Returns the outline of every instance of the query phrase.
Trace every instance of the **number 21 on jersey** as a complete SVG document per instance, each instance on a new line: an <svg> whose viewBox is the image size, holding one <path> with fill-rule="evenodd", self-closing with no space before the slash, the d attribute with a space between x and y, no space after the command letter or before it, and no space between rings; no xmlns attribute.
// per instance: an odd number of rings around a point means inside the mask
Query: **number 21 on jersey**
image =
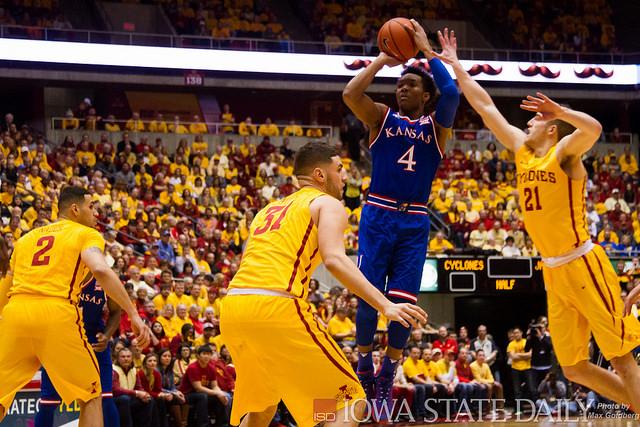
<svg viewBox="0 0 640 427"><path fill-rule="evenodd" d="M414 154L414 150L415 146L412 145L397 161L397 163L406 165L404 169L406 171L416 172L415 171L414 166L418 163L413 160Z"/></svg>

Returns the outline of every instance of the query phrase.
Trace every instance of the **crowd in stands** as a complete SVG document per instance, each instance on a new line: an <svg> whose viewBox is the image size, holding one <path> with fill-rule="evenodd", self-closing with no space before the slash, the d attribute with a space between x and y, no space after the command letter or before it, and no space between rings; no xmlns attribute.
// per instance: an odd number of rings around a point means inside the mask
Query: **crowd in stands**
<svg viewBox="0 0 640 427"><path fill-rule="evenodd" d="M177 33L181 35L190 35L216 38L220 39L237 38L261 38L279 40L287 40L289 37L282 24L264 1L245 0L230 1L226 0L209 0L205 1L187 0L122 0L129 2L141 2L161 5L165 11Z"/></svg>
<svg viewBox="0 0 640 427"><path fill-rule="evenodd" d="M14 25L30 27L43 27L63 30L72 28L70 23L64 16L59 6L59 0L13 0L0 2L0 25ZM32 38L41 38L40 30L33 28L28 35Z"/></svg>
<svg viewBox="0 0 640 427"><path fill-rule="evenodd" d="M479 8L483 8L483 14L488 28L503 28L505 34L510 34L508 41L511 49L552 50L570 52L615 52L619 50L615 35L615 27L612 21L612 8L609 0L596 0L555 2L550 0L527 1L503 0L498 1L474 0L473 3Z"/></svg>
<svg viewBox="0 0 640 427"><path fill-rule="evenodd" d="M225 104L219 118L219 126L209 127L197 114L184 121L178 114L168 119L161 113L157 113L155 117L149 118L142 118L138 112L134 112L130 118L125 120L119 120L110 114L104 118L97 114L96 110L91 104L91 99L85 98L75 110L71 109L67 110L64 118L54 125L63 130L75 130L82 129L91 131L104 130L111 132L118 132L122 131L185 134L200 135L212 133L238 134L242 136L253 136L268 137L281 136L288 137L292 136L297 137L303 136L317 138L325 136L324 130L314 121L305 129L294 120L290 120L286 125L279 125L273 122L270 117L266 117L263 123L254 123L250 115L238 123L228 104Z"/></svg>
<svg viewBox="0 0 640 427"><path fill-rule="evenodd" d="M376 1L372 2L363 0L346 1L328 0L310 0L303 3L303 8L309 13L302 13L314 37L324 41L334 53L344 50L343 43L363 43L368 46L367 52L372 53L377 44L377 33L379 29L387 20L399 16L410 17L422 22L440 17L446 16L450 19L458 19L462 16L456 0L422 1L407 1L403 0L389 1Z"/></svg>

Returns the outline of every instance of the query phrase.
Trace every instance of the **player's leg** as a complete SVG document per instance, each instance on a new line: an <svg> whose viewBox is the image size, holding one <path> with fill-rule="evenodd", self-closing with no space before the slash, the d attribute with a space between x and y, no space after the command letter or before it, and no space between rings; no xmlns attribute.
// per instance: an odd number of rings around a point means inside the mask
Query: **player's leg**
<svg viewBox="0 0 640 427"><path fill-rule="evenodd" d="M358 267L369 281L381 291L384 292L389 265L392 253L394 230L394 219L395 212L388 212L381 209L369 206L364 206L362 214L359 231ZM373 343L378 321L378 312L364 300L359 299L356 315L356 339L359 354L357 372L359 378L369 399L374 399L374 370L372 356Z"/></svg>
<svg viewBox="0 0 640 427"><path fill-rule="evenodd" d="M4 307L0 321L0 424L4 418L17 392L28 383L40 367L40 363L33 351L33 337L38 335L28 326L33 324L28 308L18 303L15 297Z"/></svg>
<svg viewBox="0 0 640 427"><path fill-rule="evenodd" d="M386 293L389 300L396 303L416 303L428 246L429 224L428 216L403 214L402 223L398 222L395 226L399 229L391 261ZM398 322L392 321L388 327L388 345L381 369L376 380L376 404L390 406L391 392L395 372L410 334L410 328L404 326ZM385 414L386 409L379 412Z"/></svg>
<svg viewBox="0 0 640 427"><path fill-rule="evenodd" d="M111 352L108 345L106 350L95 355L97 359L100 372L100 379L102 390L102 401L103 421L105 427L120 427L120 416L113 397L112 386L113 373L111 359Z"/></svg>
<svg viewBox="0 0 640 427"><path fill-rule="evenodd" d="M99 427L103 426L100 375L97 359L89 343L87 342L78 308L62 303L51 304L50 310L51 320L48 326L48 333L41 338L37 350L37 356L50 377L52 383L64 402L68 404L75 400L79 401L81 408L80 427L91 426Z"/></svg>
<svg viewBox="0 0 640 427"><path fill-rule="evenodd" d="M617 275L604 251L601 247L597 247L583 258L591 280L593 289L599 290L598 297L601 305L592 307L584 306L586 312L593 331L594 337L604 356L608 359L623 383L629 399L622 403L630 403L635 410L640 410L640 370L630 353L640 343L640 322L632 315L624 316L624 305Z"/></svg>
<svg viewBox="0 0 640 427"><path fill-rule="evenodd" d="M78 423L79 427L103 427L102 402L100 397L97 397L86 402L78 400L80 408L80 415Z"/></svg>
<svg viewBox="0 0 640 427"><path fill-rule="evenodd" d="M268 408L261 412L254 412L248 413L243 417L239 427L264 427L269 425L275 414L278 406L275 405Z"/></svg>
<svg viewBox="0 0 640 427"><path fill-rule="evenodd" d="M608 292L597 280L595 274L599 269L596 258L590 253L586 257L578 259L567 265L551 269L547 268L543 269L544 280L547 285L547 295L549 318L549 324L554 350L564 374L568 380L579 383L615 401L628 404L630 401L622 380L615 374L589 362L588 345L592 330L602 349L601 341L608 345L608 339L612 334L607 332L613 325L611 314L607 308L604 297ZM617 346L621 345L618 337Z"/></svg>
<svg viewBox="0 0 640 427"><path fill-rule="evenodd" d="M36 427L53 427L55 411L62 402L60 397L54 387L45 369L41 369L41 398L38 412L36 415L34 425Z"/></svg>
<svg viewBox="0 0 640 427"><path fill-rule="evenodd" d="M264 361L271 351L272 346L268 342L271 337L275 338L277 332L268 330L268 324L261 325L259 316L267 316L263 311L270 309L264 305L274 302L268 315L275 320L285 316L291 317L290 313L283 312L281 300L290 300L282 297L270 297L247 295L226 297L222 303L220 319L220 327L226 336L225 343L230 353L234 363L236 372L236 386L230 420L230 425L237 425L249 414L263 414L279 403L281 397L273 382L269 378L271 366ZM247 422L262 419L260 416L252 416Z"/></svg>

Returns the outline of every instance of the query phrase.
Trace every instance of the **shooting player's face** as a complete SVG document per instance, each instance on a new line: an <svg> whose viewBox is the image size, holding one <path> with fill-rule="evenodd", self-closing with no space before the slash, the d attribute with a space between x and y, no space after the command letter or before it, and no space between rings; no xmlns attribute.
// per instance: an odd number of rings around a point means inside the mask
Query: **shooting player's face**
<svg viewBox="0 0 640 427"><path fill-rule="evenodd" d="M417 110L422 110L424 105L428 100L430 96L424 89L422 77L411 73L407 73L398 80L396 90L396 97L399 108L404 115Z"/></svg>

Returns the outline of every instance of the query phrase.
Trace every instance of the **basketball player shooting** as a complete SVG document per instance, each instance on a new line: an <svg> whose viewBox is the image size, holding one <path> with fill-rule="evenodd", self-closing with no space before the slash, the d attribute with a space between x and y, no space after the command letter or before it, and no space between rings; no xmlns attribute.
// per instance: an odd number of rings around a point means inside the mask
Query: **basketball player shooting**
<svg viewBox="0 0 640 427"><path fill-rule="evenodd" d="M437 57L452 66L464 95L502 145L515 154L518 190L526 228L542 257L544 282L547 290L549 325L555 353L566 377L620 403L629 404L636 412L640 406L640 370L630 352L640 344L640 323L625 310L617 276L602 247L593 244L588 233L585 212L585 190L587 174L581 160L582 155L591 149L600 136L602 128L597 120L586 114L560 105L540 92L522 101L521 109L535 113L524 131L510 124L498 110L488 94L463 68L457 57L457 42L454 32L445 29L444 34L438 33L443 50ZM589 362L588 345L591 333L616 372L608 371Z"/></svg>
<svg viewBox="0 0 640 427"><path fill-rule="evenodd" d="M459 101L458 91L450 75L440 60L435 57L423 28L414 19L399 27L398 33L411 32L415 45L428 59L432 75L417 67L406 67L397 83L396 94L398 113L383 104L374 102L365 92L378 72L385 66L399 66L400 61L382 52L371 64L349 82L343 92L343 100L359 119L368 125L370 132L369 146L372 157L372 179L367 202L363 209L360 223L358 265L369 281L394 302L416 302L428 245L430 224L427 208L432 183L443 154ZM397 322L391 322L388 328L389 345L379 374L375 378L372 357L372 349L378 314L376 309L360 299L356 319L356 336L359 354L358 375L369 400L374 400L382 408L389 409L391 389L396 368L411 330ZM381 48L398 44L382 40ZM386 414L386 409L377 413Z"/></svg>

